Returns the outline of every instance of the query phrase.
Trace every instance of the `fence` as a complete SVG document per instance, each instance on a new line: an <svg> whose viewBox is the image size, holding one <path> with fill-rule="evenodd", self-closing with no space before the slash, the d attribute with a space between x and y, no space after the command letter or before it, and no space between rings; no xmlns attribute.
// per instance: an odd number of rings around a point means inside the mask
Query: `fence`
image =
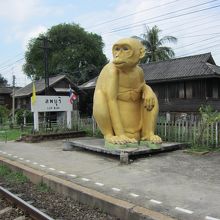
<svg viewBox="0 0 220 220"><path fill-rule="evenodd" d="M194 143L194 144L198 143L204 145L202 146L216 147L220 147L220 122L214 123L204 127L202 123L200 122L182 121L170 122L158 121L156 131L157 134L161 137L163 141L176 142L181 142ZM78 128L80 129L84 129L91 130L94 135L99 130L95 121L93 118L86 118L84 119L79 119L78 124Z"/></svg>
<svg viewBox="0 0 220 220"><path fill-rule="evenodd" d="M219 122L210 124L206 126L205 126L200 122L178 121L174 122L158 122L157 125L157 134L162 137L163 141L185 142L196 144L200 144L204 146L215 147L219 147L220 145L220 124Z"/></svg>
<svg viewBox="0 0 220 220"><path fill-rule="evenodd" d="M174 142L184 142L198 144L205 146L214 147L220 147L220 122L214 123L204 127L204 125L200 122L196 122L186 121L182 120L174 122L168 122L158 120L156 131L157 134L161 137L163 141ZM72 125L72 130L85 130L91 134L89 135L96 135L100 136L100 131L94 119L92 118L78 118L77 120L73 120ZM63 124L55 123L51 123L50 126L46 124L42 123L40 126L40 132L51 132L64 131L68 130ZM28 124L24 127L18 126L13 128L19 130L20 130L20 134L25 133L31 133L33 129L33 124ZM0 130L7 132L12 129L1 127ZM1 136L6 134L2 132ZM1 140L3 137L0 137Z"/></svg>

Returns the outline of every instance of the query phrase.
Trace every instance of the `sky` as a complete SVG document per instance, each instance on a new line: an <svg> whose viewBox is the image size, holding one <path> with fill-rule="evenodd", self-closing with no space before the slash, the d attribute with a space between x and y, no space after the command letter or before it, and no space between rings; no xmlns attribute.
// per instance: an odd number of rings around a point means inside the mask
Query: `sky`
<svg viewBox="0 0 220 220"><path fill-rule="evenodd" d="M187 56L211 52L216 64L220 66L220 0L116 0L33 0L0 0L0 74L7 79L9 84L12 84L12 76L15 75L16 79L16 86L24 86L31 82L22 71L22 66L25 61L24 55L27 48L28 43L31 38L36 37L41 33L45 32L53 26L62 23L77 23L87 31L101 35L105 45L104 52L111 61L111 46L118 40L125 37L136 36L140 37L146 31L146 27L152 28L156 24L161 31L160 38L169 35L176 37L179 41L175 44L168 44L166 45L172 47L177 58Z"/></svg>

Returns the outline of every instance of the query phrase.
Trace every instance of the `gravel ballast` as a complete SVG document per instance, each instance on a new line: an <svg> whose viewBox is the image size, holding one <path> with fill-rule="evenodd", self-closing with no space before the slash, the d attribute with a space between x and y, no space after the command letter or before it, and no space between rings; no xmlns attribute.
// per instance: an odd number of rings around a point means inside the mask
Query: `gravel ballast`
<svg viewBox="0 0 220 220"><path fill-rule="evenodd" d="M94 209L86 205L78 203L71 198L65 197L62 195L55 192L48 188L44 185L36 185L28 181L24 183L16 183L6 181L3 177L0 176L0 180L1 186L10 189L11 193L21 194L21 198L26 201L30 201L32 205L44 212L50 216L55 219L64 220L95 220L118 220L120 219L115 217L107 214L98 209Z"/></svg>

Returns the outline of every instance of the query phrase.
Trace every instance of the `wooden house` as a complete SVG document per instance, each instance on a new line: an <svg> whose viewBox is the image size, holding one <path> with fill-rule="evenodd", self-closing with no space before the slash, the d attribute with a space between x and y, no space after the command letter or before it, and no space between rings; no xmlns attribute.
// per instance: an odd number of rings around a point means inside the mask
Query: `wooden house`
<svg viewBox="0 0 220 220"><path fill-rule="evenodd" d="M50 77L49 80L49 87L45 95L45 79L41 79L34 82L35 85L36 95L61 96L68 96L69 94L69 87L71 87L76 93L77 94L80 92L77 86L65 75L56 75L58 76ZM26 86L20 89L15 92L15 109L24 109L31 110L31 98L33 90L33 83L31 83ZM64 116L61 114L56 112L52 112L48 114L50 118L51 119L48 120L57 121L57 116L62 115L62 119ZM73 107L74 107L75 111L77 107L77 103L75 103ZM41 114L41 117L43 117L43 114Z"/></svg>
<svg viewBox="0 0 220 220"><path fill-rule="evenodd" d="M174 59L142 65L144 71L145 77L146 82L150 85L157 95L159 100L160 110L161 113L172 113L172 116L177 117L187 115L192 118L193 116L197 115L199 107L202 105L211 105L216 110L220 111L220 67L216 65L212 56L210 52L205 54L202 54Z"/></svg>
<svg viewBox="0 0 220 220"><path fill-rule="evenodd" d="M5 86L4 87L0 87L0 105L4 106L10 110L12 109L12 99L13 87ZM19 87L15 87L15 91L16 91L21 88Z"/></svg>
<svg viewBox="0 0 220 220"><path fill-rule="evenodd" d="M169 114L173 117L176 118L184 116L193 120L194 116L197 115L199 107L202 105L211 105L216 110L220 111L220 67L216 65L211 53L207 53L185 57L145 64L140 65L144 71L146 83L151 86L155 93L156 93L159 100L160 110L160 114ZM90 97L88 102L89 104L92 100L97 77L80 86L80 89L82 89L88 93Z"/></svg>

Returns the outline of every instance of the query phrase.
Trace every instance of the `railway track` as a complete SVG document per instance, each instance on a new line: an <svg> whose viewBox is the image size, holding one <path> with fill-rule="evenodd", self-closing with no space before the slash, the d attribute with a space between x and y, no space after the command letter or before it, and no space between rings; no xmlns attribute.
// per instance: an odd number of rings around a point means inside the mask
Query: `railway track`
<svg viewBox="0 0 220 220"><path fill-rule="evenodd" d="M0 203L2 206L0 205L0 220L10 219L17 220L32 220L30 219L39 220L53 220L53 218L52 218L38 209L33 206L27 202L23 200L16 195L12 193L8 190L0 186ZM11 213L13 212L13 217L7 218L4 216L9 216L7 215ZM4 201L4 205L3 203Z"/></svg>

